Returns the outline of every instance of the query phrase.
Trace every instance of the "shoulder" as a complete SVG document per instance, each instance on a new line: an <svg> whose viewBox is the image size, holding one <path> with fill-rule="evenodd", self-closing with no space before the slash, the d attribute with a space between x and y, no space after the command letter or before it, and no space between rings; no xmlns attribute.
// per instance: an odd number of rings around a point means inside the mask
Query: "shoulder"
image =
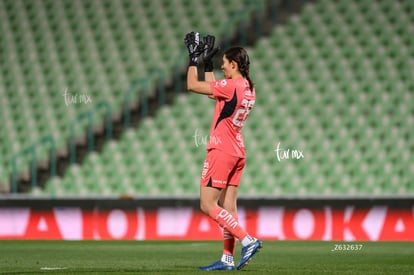
<svg viewBox="0 0 414 275"><path fill-rule="evenodd" d="M221 98L227 99L231 98L236 87L236 82L232 79L222 79L211 83L210 85L213 96Z"/></svg>
<svg viewBox="0 0 414 275"><path fill-rule="evenodd" d="M232 85L233 87L235 84L235 80L233 79L220 79L222 80L218 80L214 82L212 82L214 86L214 87L219 88L224 88Z"/></svg>

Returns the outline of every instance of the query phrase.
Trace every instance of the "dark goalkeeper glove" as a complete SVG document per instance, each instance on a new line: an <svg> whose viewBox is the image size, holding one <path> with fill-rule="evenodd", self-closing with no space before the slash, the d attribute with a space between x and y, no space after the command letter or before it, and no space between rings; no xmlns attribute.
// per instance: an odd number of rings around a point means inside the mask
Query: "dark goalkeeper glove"
<svg viewBox="0 0 414 275"><path fill-rule="evenodd" d="M201 41L200 43L200 36L199 32L189 32L191 33L187 33L185 37L184 42L187 48L190 60L189 62L189 66L197 66L199 59L200 56L203 52L203 45Z"/></svg>
<svg viewBox="0 0 414 275"><path fill-rule="evenodd" d="M207 72L212 72L213 70L213 59L214 55L218 52L219 48L218 47L214 48L215 41L215 37L211 35L206 35L208 36L203 37L203 51L204 71Z"/></svg>

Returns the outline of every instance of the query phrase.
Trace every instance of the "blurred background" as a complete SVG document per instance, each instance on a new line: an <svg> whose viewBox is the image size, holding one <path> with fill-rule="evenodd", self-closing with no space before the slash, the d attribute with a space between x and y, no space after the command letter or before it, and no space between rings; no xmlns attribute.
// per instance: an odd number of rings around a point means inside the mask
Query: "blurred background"
<svg viewBox="0 0 414 275"><path fill-rule="evenodd" d="M244 129L247 163L240 189L240 197L272 198L335 197L413 197L414 188L414 0L377 0L373 1L343 0L298 1L292 0L199 0L0 0L0 198L23 196L27 198L105 197L120 198L152 197L157 198L198 197L198 187L214 102L206 98L186 91L185 80L188 58L183 39L186 33L192 31L215 35L222 50L235 45L246 47L250 56L252 78L256 86L257 102ZM219 55L215 63L217 80L222 77ZM295 150L303 155L294 155Z"/></svg>

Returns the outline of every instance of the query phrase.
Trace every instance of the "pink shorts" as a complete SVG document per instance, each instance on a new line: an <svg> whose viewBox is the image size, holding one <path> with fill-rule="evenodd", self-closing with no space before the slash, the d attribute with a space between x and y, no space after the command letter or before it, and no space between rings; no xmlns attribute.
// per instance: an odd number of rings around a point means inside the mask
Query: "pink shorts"
<svg viewBox="0 0 414 275"><path fill-rule="evenodd" d="M207 155L203 166L201 179L199 184L202 186L206 186L218 188L226 188L228 185L239 186L242 173L245 166L245 158L240 158L235 156L229 155L219 150L215 149L212 149L207 152Z"/></svg>

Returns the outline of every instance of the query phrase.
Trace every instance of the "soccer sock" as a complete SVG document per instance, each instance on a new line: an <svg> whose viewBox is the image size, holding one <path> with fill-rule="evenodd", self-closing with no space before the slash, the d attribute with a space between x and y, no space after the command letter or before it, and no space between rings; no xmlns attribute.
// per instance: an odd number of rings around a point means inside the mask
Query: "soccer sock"
<svg viewBox="0 0 414 275"><path fill-rule="evenodd" d="M236 240L232 235L227 229L223 228L223 254L221 260L223 262L232 265L234 265L234 253L236 244Z"/></svg>
<svg viewBox="0 0 414 275"><path fill-rule="evenodd" d="M229 231L225 228L223 228L223 255L234 255L234 253L236 245L236 238L232 235L230 231ZM237 222L238 220L238 218L237 213L234 213L233 216L236 220Z"/></svg>
<svg viewBox="0 0 414 275"><path fill-rule="evenodd" d="M241 241L245 239L248 235L244 229L239 225L237 220L226 210L217 205L210 211L209 216L212 218L223 228L227 230L231 233L231 235L235 237Z"/></svg>
<svg viewBox="0 0 414 275"><path fill-rule="evenodd" d="M234 253L236 245L236 240L233 236L227 229L223 228L223 256L224 254L229 255L234 255Z"/></svg>
<svg viewBox="0 0 414 275"><path fill-rule="evenodd" d="M246 237L241 240L242 245L245 246L246 246L254 242L255 240L256 239L250 236L251 235L246 235Z"/></svg>
<svg viewBox="0 0 414 275"><path fill-rule="evenodd" d="M221 260L223 262L230 265L234 265L234 259L233 255L223 254Z"/></svg>

